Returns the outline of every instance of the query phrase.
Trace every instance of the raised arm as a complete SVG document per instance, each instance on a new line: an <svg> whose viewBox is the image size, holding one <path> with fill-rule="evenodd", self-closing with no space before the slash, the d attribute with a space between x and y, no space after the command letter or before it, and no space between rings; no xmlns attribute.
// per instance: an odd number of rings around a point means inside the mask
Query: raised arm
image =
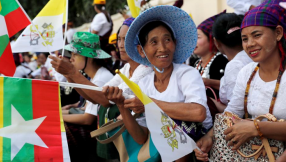
<svg viewBox="0 0 286 162"><path fill-rule="evenodd" d="M96 86L82 75L82 74L78 72L75 68L69 61L64 59L60 57L48 56L52 59L51 63L53 67L58 72L65 76L69 82L74 83L83 84L87 85ZM81 96L95 104L100 104L104 106L104 107L108 107L109 106L109 102L101 91L97 91L84 89L75 88L77 91Z"/></svg>

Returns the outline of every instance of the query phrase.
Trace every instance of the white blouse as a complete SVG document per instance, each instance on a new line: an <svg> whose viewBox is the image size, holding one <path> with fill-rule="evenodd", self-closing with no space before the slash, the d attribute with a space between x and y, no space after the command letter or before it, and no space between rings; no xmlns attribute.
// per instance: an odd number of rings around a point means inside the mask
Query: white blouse
<svg viewBox="0 0 286 162"><path fill-rule="evenodd" d="M253 62L250 57L246 54L244 50L240 52L231 60L231 61L227 63L225 70L224 76L221 78L220 83L220 89L219 93L220 101L226 105L228 104L228 101L230 101L233 94L233 89L234 89L237 78L237 76L240 70L246 65L251 62Z"/></svg>
<svg viewBox="0 0 286 162"><path fill-rule="evenodd" d="M233 8L235 13L238 15L243 15L248 11L249 11L251 5L256 6L260 5L263 1L266 1L264 0L227 0L227 5Z"/></svg>
<svg viewBox="0 0 286 162"><path fill-rule="evenodd" d="M271 103L272 97L276 84L277 80L266 82L261 79L259 75L259 69L251 82L249 92L247 104L248 112L254 118L260 115L266 114L269 112L269 108ZM233 91L233 95L231 100L225 110L226 111L234 113L242 117L244 114L244 98L246 86L250 76L254 70L257 65L257 63L252 62L247 65L239 72L234 90ZM282 76L278 93L276 101L274 107L273 111L273 115L279 119L286 119L286 76L285 72Z"/></svg>
<svg viewBox="0 0 286 162"><path fill-rule="evenodd" d="M95 75L90 81L94 84L100 87L104 85L106 83L113 78L113 74L110 71L103 67L102 67L98 69ZM88 101L86 101L86 106L85 113L87 113L97 116L97 110L98 104L93 104L92 102Z"/></svg>
<svg viewBox="0 0 286 162"><path fill-rule="evenodd" d="M98 31L98 35L100 36L104 36L111 28L112 24L110 21L109 23L104 13L100 12L101 13L96 14L91 24L90 28L91 32L92 30L97 31ZM108 16L110 17L109 13Z"/></svg>
<svg viewBox="0 0 286 162"><path fill-rule="evenodd" d="M212 118L209 109L207 105L207 100L205 91L205 87L201 76L198 71L194 68L183 64L177 64L173 63L173 71L171 75L167 89L163 92L158 92L154 85L154 79L155 73L153 72L148 75L142 79L140 81L138 84L142 91L148 96L155 99L167 102L175 102L192 103L196 103L201 105L206 108L207 116L203 124L208 130L212 125ZM144 124L138 123L142 126Z"/></svg>
<svg viewBox="0 0 286 162"><path fill-rule="evenodd" d="M95 76L91 81L92 82L96 85L100 87L105 86L111 86L118 87L123 90L123 92L128 94L129 95L134 95L133 93L121 78L117 73L114 77L106 68L105 71L97 72ZM140 64L135 70L133 73L132 77L129 79L136 83L138 83L140 79L141 79L148 74L153 71L152 68L145 66ZM87 101L88 104L85 111L87 113L92 114L96 116L97 114L97 110L98 104L92 104L91 102ZM120 72L126 76L126 77L130 77L129 76L130 63L129 65L128 63L124 65L124 67L120 69ZM111 79L110 77L111 74Z"/></svg>

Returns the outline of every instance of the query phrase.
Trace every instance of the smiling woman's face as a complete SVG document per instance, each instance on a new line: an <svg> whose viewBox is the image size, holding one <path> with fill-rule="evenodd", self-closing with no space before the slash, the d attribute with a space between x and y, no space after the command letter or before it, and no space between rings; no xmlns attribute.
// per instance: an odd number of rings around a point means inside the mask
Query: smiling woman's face
<svg viewBox="0 0 286 162"><path fill-rule="evenodd" d="M172 36L170 32L163 26L158 26L149 32L147 38L146 43L143 47L148 59L152 65L153 65L160 69L167 68L171 65L173 61L173 57L175 50L175 42L172 38ZM137 48L142 58L146 57L140 45Z"/></svg>
<svg viewBox="0 0 286 162"><path fill-rule="evenodd" d="M276 53L279 53L278 46L278 41L282 38L283 34L283 29L282 32L282 36L277 29L277 28L274 30L268 27L260 26L251 26L243 29L241 34L242 36L242 44L245 51L251 58L254 62L264 62L266 61Z"/></svg>

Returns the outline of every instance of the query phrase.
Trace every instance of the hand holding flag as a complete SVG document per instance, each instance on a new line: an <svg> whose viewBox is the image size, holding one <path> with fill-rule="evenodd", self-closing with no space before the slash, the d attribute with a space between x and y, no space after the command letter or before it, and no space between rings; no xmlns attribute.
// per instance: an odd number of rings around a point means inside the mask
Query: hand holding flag
<svg viewBox="0 0 286 162"><path fill-rule="evenodd" d="M116 71L123 80L140 100L144 104L145 108L146 119L148 128L151 134L152 140L154 143L162 158L162 161L173 161L181 158L190 153L195 149L199 149L196 144L194 140L189 137L181 128L177 126L173 120L158 107L147 95L143 93L138 85L131 81L118 70Z"/></svg>

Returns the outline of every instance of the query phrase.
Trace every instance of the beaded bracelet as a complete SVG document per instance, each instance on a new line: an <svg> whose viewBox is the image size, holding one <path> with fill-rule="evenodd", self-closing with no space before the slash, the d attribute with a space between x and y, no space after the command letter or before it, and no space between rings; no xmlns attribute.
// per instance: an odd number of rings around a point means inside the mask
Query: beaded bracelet
<svg viewBox="0 0 286 162"><path fill-rule="evenodd" d="M258 124L259 120L254 119L256 120L253 121L256 128L261 139L263 138L263 134L261 132Z"/></svg>

